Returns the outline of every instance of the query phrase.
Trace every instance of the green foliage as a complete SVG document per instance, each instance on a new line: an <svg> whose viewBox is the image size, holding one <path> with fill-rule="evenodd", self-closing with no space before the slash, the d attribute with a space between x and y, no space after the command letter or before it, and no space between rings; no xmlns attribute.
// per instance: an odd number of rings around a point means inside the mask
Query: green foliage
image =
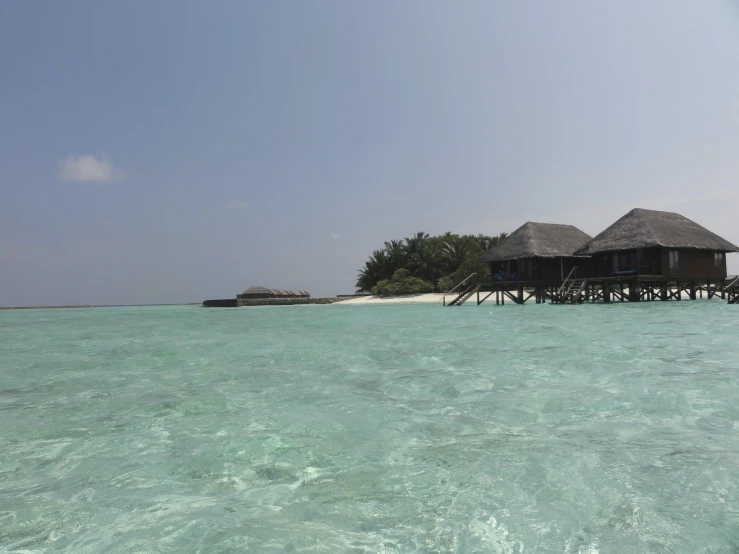
<svg viewBox="0 0 739 554"><path fill-rule="evenodd" d="M401 294L413 294L437 290L448 291L471 274L476 272L479 274L468 282L482 281L487 278L487 268L478 262L479 257L505 237L506 232L494 237L482 235L460 235L449 233L437 236L431 236L423 232L419 232L406 239L386 241L383 249L374 251L359 273L356 287L360 291L384 295Z"/></svg>
<svg viewBox="0 0 739 554"><path fill-rule="evenodd" d="M395 274L391 280L382 280L372 289L372 293L379 296L388 296L403 295L420 294L432 292L434 288L432 284L417 277L404 277L396 279ZM400 269L396 274L403 271L408 271L404 269Z"/></svg>

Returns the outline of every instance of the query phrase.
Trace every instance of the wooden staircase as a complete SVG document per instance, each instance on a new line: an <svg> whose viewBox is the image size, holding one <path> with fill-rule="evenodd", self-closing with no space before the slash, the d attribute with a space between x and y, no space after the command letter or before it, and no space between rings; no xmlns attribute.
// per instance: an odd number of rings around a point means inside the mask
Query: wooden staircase
<svg viewBox="0 0 739 554"><path fill-rule="evenodd" d="M727 285L724 288L727 294L728 304L732 304L739 305L739 277L737 277Z"/></svg>
<svg viewBox="0 0 739 554"><path fill-rule="evenodd" d="M577 304L581 303L583 293L586 289L588 280L584 278L580 278L576 277L577 267L573 267L562 285L552 298L552 303L557 304Z"/></svg>
<svg viewBox="0 0 739 554"><path fill-rule="evenodd" d="M468 287L464 290L455 298L451 302L446 305L448 306L461 306L465 302L472 296L480 289L480 285L473 284Z"/></svg>
<svg viewBox="0 0 739 554"><path fill-rule="evenodd" d="M472 284L458 293L456 297L449 303L446 302L446 296L454 293L468 281L477 274L476 272L471 274L452 289L442 298L443 306L460 306L470 298L473 294L479 290L480 285Z"/></svg>

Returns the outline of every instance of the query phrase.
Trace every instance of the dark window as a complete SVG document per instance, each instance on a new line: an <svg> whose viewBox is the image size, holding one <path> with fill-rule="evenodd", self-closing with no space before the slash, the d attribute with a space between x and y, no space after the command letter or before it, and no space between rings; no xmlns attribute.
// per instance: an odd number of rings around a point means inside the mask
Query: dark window
<svg viewBox="0 0 739 554"><path fill-rule="evenodd" d="M679 254L677 250L669 250L669 265L670 275L674 276L679 275Z"/></svg>
<svg viewBox="0 0 739 554"><path fill-rule="evenodd" d="M720 252L721 253L714 253L714 259L715 267L719 268L723 268L725 259L724 257L724 253Z"/></svg>

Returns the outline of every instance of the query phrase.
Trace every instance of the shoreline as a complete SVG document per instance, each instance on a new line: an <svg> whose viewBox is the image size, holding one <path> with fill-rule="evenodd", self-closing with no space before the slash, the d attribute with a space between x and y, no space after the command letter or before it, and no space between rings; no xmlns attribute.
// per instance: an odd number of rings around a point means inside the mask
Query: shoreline
<svg viewBox="0 0 739 554"><path fill-rule="evenodd" d="M434 303L442 304L442 298L446 295L448 303L456 297L457 293L427 293L413 296L400 296L390 297L368 296L359 297L345 300L341 300L335 303L341 305L361 305L384 304L419 304L423 303L427 304ZM688 291L682 291L681 296L681 301L690 301L690 297ZM711 300L717 300L725 303L726 299L721 299L720 295L715 295ZM477 304L474 295L465 304ZM709 300L705 297L701 298L700 293L695 300ZM613 301L609 304L621 304L622 302L616 301ZM643 301L634 303L658 302L660 301ZM606 304L600 301L595 304ZM518 305L513 302L510 302L511 305ZM489 303L491 299L488 299L485 304ZM494 297L492 301L495 305ZM668 302L673 302L676 300L671 300ZM630 302L623 302L623 304L626 304ZM547 300L546 304L551 303ZM626 287L625 291L629 291Z"/></svg>
<svg viewBox="0 0 739 554"><path fill-rule="evenodd" d="M0 307L0 310L23 310L46 309L77 309L92 308L92 305L60 305L58 306L14 306Z"/></svg>

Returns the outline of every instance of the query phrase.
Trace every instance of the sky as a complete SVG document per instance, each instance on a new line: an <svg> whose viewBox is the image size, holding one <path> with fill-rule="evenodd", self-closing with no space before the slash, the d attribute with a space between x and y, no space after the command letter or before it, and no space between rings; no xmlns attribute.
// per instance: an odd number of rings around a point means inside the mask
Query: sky
<svg viewBox="0 0 739 554"><path fill-rule="evenodd" d="M110 2L72 0L68 2L0 2L0 305L181 303L232 297L250 285L307 290L316 296L352 293L356 274L373 249L418 231L497 234L530 221L573 224L594 236L633 207L677 211L739 244L739 4L735 0L563 1L420 0L357 2L338 0L260 2L175 0ZM729 273L739 273L739 258L729 255Z"/></svg>

